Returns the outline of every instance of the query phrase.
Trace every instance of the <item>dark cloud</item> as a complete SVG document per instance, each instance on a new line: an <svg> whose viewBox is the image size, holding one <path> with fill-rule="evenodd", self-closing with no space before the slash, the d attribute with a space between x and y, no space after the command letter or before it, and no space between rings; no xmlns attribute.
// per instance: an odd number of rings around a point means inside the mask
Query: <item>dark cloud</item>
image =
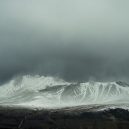
<svg viewBox="0 0 129 129"><path fill-rule="evenodd" d="M18 1L14 0L12 1L6 0L8 1L0 1L0 70L0 81L3 82L17 75L22 74L37 74L44 75L57 76L70 81L78 81L87 80L90 78L94 78L97 80L105 81L106 80L120 80L118 79L126 80L128 79L129 73L128 67L129 65L129 21L128 12L129 10L127 6L129 3L128 1L104 0L93 1L87 0L68 0L64 1L56 0L53 1L49 0L30 1L28 0Z"/></svg>

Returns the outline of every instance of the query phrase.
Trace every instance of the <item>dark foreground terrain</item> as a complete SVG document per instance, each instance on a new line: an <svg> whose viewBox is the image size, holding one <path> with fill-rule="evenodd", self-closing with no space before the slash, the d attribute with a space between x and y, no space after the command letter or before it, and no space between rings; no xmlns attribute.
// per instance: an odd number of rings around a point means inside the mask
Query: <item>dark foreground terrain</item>
<svg viewBox="0 0 129 129"><path fill-rule="evenodd" d="M114 109L101 110L100 111L101 107L96 105L97 106L90 106L88 107L84 106L80 106L68 108L56 109L41 109L43 110L35 109L20 108L4 107L0 107L0 129L129 129L129 111L122 109L118 108Z"/></svg>

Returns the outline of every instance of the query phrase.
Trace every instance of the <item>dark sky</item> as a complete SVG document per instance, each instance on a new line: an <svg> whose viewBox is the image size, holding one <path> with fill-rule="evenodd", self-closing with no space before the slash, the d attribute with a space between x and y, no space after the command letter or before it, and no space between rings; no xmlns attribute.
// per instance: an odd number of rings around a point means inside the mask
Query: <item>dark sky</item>
<svg viewBox="0 0 129 129"><path fill-rule="evenodd" d="M92 78L99 81L112 80L124 80L128 81L129 71L129 0L20 0L0 0L0 82L4 82L20 74L36 74L53 76L57 76L66 80L71 81L79 81L88 80Z"/></svg>

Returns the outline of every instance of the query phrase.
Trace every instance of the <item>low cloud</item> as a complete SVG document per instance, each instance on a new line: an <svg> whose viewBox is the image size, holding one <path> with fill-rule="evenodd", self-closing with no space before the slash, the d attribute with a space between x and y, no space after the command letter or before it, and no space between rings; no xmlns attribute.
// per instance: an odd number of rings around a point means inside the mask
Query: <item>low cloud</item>
<svg viewBox="0 0 129 129"><path fill-rule="evenodd" d="M31 1L27 0L17 1L15 0L11 1L7 0L5 1L0 1L0 70L0 82L4 82L20 74L36 74L43 75L56 76L68 81L85 81L90 78L94 78L99 81L112 80L128 80L129 72L128 68L129 64L129 39L128 35L129 31L129 23L128 12L129 10L127 6L129 2L125 0L114 1L100 0L68 0L64 1L56 0L53 1L49 0L45 0Z"/></svg>

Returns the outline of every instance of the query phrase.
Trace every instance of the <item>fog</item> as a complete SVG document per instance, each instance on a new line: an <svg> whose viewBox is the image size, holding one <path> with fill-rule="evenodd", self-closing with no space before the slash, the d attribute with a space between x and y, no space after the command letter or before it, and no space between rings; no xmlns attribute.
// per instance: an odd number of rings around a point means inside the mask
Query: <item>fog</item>
<svg viewBox="0 0 129 129"><path fill-rule="evenodd" d="M129 65L129 9L129 1L125 0L56 0L11 0L1 0L0 3L0 81L1 83L5 82L18 75L25 74L39 75L48 76L55 76L63 79L69 81L86 81L92 78L98 81L105 81L109 80L114 81L119 80L128 81L129 71L128 67Z"/></svg>

